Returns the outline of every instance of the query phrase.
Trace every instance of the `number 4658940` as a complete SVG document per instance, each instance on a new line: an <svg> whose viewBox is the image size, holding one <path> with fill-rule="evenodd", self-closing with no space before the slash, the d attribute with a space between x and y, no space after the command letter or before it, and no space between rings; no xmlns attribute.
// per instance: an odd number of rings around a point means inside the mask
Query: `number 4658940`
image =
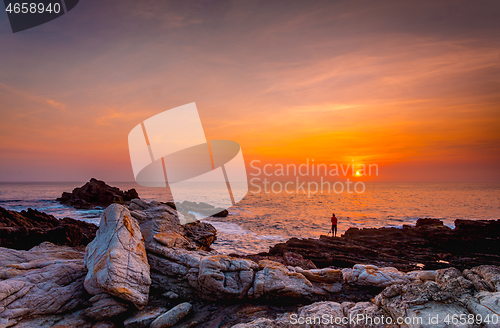
<svg viewBox="0 0 500 328"><path fill-rule="evenodd" d="M7 12L16 14L21 13L42 13L46 12L50 13L54 12L55 13L59 13L61 9L61 5L58 3L53 3L55 4L49 3L46 7L44 3L38 3L31 2L33 3L9 3L6 9Z"/></svg>

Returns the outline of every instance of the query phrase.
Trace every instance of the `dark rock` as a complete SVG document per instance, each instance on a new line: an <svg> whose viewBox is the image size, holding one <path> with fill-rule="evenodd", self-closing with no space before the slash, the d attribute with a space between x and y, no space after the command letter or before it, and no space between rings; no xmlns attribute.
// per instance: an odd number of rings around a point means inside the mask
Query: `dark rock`
<svg viewBox="0 0 500 328"><path fill-rule="evenodd" d="M0 207L0 246L10 248L27 250L45 241L49 241L57 245L78 246L86 246L95 236L97 229L96 225L68 218L60 220L51 215L31 209L19 212L10 211Z"/></svg>
<svg viewBox="0 0 500 328"><path fill-rule="evenodd" d="M462 270L481 265L500 265L500 220L455 220L455 229L444 226L441 220L433 219L419 219L416 226L406 226L402 229L394 228L350 228L340 237L334 237L322 236L318 239L303 239L293 238L284 243L278 244L271 248L268 254L259 254L259 257L268 256L286 258L286 254L290 252L300 254L304 259L312 261L316 266L321 268L330 266L343 267L350 267L358 263L373 264L379 266L393 266L405 272L423 267L428 270L433 270L452 266Z"/></svg>
<svg viewBox="0 0 500 328"><path fill-rule="evenodd" d="M73 189L72 193L63 192L62 196L56 200L60 202L60 203L80 209L90 209L98 206L104 208L113 203L126 204L132 200L132 199L139 198L137 191L135 189L131 189L125 192L116 187L112 187L108 185L103 181L93 178L82 187Z"/></svg>
<svg viewBox="0 0 500 328"><path fill-rule="evenodd" d="M417 228L422 227L443 227L444 225L444 224L441 220L433 218L421 218L417 220L416 225Z"/></svg>
<svg viewBox="0 0 500 328"><path fill-rule="evenodd" d="M183 213L191 212L195 212L201 214L214 217L227 217L229 213L226 209L222 208L217 208L209 204L201 202L199 203L187 201L183 201L183 202L177 205L179 211ZM212 214L215 210L216 214Z"/></svg>
<svg viewBox="0 0 500 328"><path fill-rule="evenodd" d="M184 233L187 238L191 241L195 243L199 247L204 250L209 250L212 243L216 240L217 234L217 230L211 224L204 222L198 221L193 222L184 225Z"/></svg>

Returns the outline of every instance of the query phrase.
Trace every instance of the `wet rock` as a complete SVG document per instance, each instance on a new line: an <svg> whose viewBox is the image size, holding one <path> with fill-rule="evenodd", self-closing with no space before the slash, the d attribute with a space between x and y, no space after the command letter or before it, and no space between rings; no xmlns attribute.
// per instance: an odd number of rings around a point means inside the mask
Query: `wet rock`
<svg viewBox="0 0 500 328"><path fill-rule="evenodd" d="M104 208L114 203L124 204L134 199L139 197L135 189L131 189L125 192L116 187L112 187L108 185L103 181L92 178L91 180L81 187L73 189L72 193L64 192L61 197L57 199L60 203L77 208L84 209L93 208L97 206Z"/></svg>
<svg viewBox="0 0 500 328"><path fill-rule="evenodd" d="M184 201L180 204L176 203L177 210L183 213L194 212L204 215L208 216L219 217L225 217L229 214L227 210L223 208L217 208L209 204L201 202L197 203L188 201Z"/></svg>
<svg viewBox="0 0 500 328"><path fill-rule="evenodd" d="M85 310L85 314L92 319L96 321L100 321L106 319L114 317L128 310L128 305L121 302L108 294L101 294L93 296L89 301L93 304Z"/></svg>
<svg viewBox="0 0 500 328"><path fill-rule="evenodd" d="M87 223L69 218L65 218L60 220L51 215L35 210L29 209L21 212L9 211L0 206L0 246L17 249L27 250L43 242L48 241L55 244L73 246L86 246L95 236L97 229L96 225Z"/></svg>
<svg viewBox="0 0 500 328"><path fill-rule="evenodd" d="M172 326L181 320L187 315L189 314L192 308L191 304L187 302L178 305L173 308L172 309L156 318L150 325L151 328L166 328Z"/></svg>
<svg viewBox="0 0 500 328"><path fill-rule="evenodd" d="M131 317L127 318L124 322L124 328L144 328L149 327L152 322L159 316L167 311L167 309L162 307L155 308L145 309L135 314Z"/></svg>
<svg viewBox="0 0 500 328"><path fill-rule="evenodd" d="M139 308L147 304L151 281L150 276L150 268L147 260L145 247L139 225L135 219L131 217L127 208L118 204L112 204L104 211L96 237L87 247L85 255L85 264L88 270L85 280L85 288L91 295L97 295L105 292L133 303Z"/></svg>

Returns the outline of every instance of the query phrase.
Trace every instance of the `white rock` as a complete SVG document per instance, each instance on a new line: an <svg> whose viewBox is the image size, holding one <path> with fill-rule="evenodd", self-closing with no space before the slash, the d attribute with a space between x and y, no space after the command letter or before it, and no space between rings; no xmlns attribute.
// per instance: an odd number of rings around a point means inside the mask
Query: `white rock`
<svg viewBox="0 0 500 328"><path fill-rule="evenodd" d="M258 268L257 264L250 260L240 259L222 255L206 256L200 262L198 280L198 284L201 294L210 299L229 299L233 298L240 299L244 297L252 285L254 276L254 270Z"/></svg>
<svg viewBox="0 0 500 328"><path fill-rule="evenodd" d="M94 240L87 246L85 256L85 264L88 270L85 280L85 288L90 294L95 295L105 292L133 303L139 308L147 304L151 281L150 276L150 268L147 260L143 237L138 223L130 214L127 208L118 204L111 204L104 212L102 216L99 229Z"/></svg>
<svg viewBox="0 0 500 328"><path fill-rule="evenodd" d="M256 273L253 285L248 292L249 298L270 297L303 297L311 295L314 289L310 281L305 278L305 276L300 273L290 271L282 264L277 262L266 260L259 261L259 269L261 270Z"/></svg>
<svg viewBox="0 0 500 328"><path fill-rule="evenodd" d="M387 267L379 268L372 265L368 265L356 264L352 269L342 270L344 280L347 282L354 283L361 285L368 285L378 287L385 287L397 283L408 283L409 279L405 275L405 274L392 267Z"/></svg>

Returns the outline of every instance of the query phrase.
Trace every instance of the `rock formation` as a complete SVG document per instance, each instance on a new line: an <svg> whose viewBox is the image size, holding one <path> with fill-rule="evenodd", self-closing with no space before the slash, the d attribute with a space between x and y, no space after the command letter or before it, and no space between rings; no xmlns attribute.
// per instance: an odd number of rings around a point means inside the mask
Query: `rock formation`
<svg viewBox="0 0 500 328"><path fill-rule="evenodd" d="M422 268L431 270L453 266L461 270L475 266L486 264L500 265L500 220L455 220L455 229L444 226L441 220L434 219L419 219L415 227L405 225L402 229L394 228L350 228L340 237L335 238L322 235L319 239L305 239L293 238L284 243L280 243L272 247L268 253L259 254L260 258L271 257L284 257L287 252L298 254L307 260L311 260L317 267L335 266L340 267L351 267L357 263L372 264L379 266L391 266L406 271Z"/></svg>
<svg viewBox="0 0 500 328"><path fill-rule="evenodd" d="M23 319L41 315L56 315L81 308L85 302L83 282L86 273L83 261L83 252L74 250L68 247L58 246L48 243L44 243L28 251L0 248L0 327L7 327L15 324Z"/></svg>
<svg viewBox="0 0 500 328"><path fill-rule="evenodd" d="M30 209L20 212L10 211L0 207L0 246L5 247L23 250L27 250L43 242L48 241L54 244L72 246L84 246L94 239L97 230L97 226L82 221L66 218L60 220L51 215L35 210Z"/></svg>
<svg viewBox="0 0 500 328"><path fill-rule="evenodd" d="M275 327L385 327L477 327L480 323L487 327L498 327L498 321L493 321L493 317L500 319L500 266L484 265L460 269L451 267L434 270L402 270L396 266L407 268L404 261L396 261L394 266L359 263L347 268L331 267L317 268L295 248L287 249L286 255L261 255L248 258L218 254L209 248L217 233L209 224L201 222L181 224L182 218L167 204L155 202L147 203L135 198L128 207L113 203L104 211L96 237L87 247L85 254L79 249L44 243L27 251L0 248L0 327L57 327L110 328L123 326L127 328L150 327L226 327L240 328ZM451 230L433 220L420 221L417 228L430 235ZM459 325L460 314L477 322ZM456 230L469 229L467 222L461 222ZM414 320L412 324L398 322L402 317ZM399 258L384 251L382 256ZM317 259L323 250L317 249ZM437 317L437 323L428 320ZM369 257L374 255L366 248ZM412 233L426 235L421 231ZM361 249L355 246L354 253ZM483 321L478 323L479 314Z"/></svg>
<svg viewBox="0 0 500 328"><path fill-rule="evenodd" d="M85 289L92 295L107 293L133 303L140 309L147 304L150 284L150 270L144 245L144 240L138 223L130 214L129 210L120 204L112 204L103 212L96 238L86 247L85 258L85 265L88 270L85 280Z"/></svg>
<svg viewBox="0 0 500 328"><path fill-rule="evenodd" d="M72 193L64 192L61 197L57 199L60 203L80 209L90 209L98 206L104 208L113 203L125 204L136 198L139 198L137 191L135 189L131 189L125 192L116 187L112 187L108 185L103 181L92 178L91 180L81 187L73 189Z"/></svg>

